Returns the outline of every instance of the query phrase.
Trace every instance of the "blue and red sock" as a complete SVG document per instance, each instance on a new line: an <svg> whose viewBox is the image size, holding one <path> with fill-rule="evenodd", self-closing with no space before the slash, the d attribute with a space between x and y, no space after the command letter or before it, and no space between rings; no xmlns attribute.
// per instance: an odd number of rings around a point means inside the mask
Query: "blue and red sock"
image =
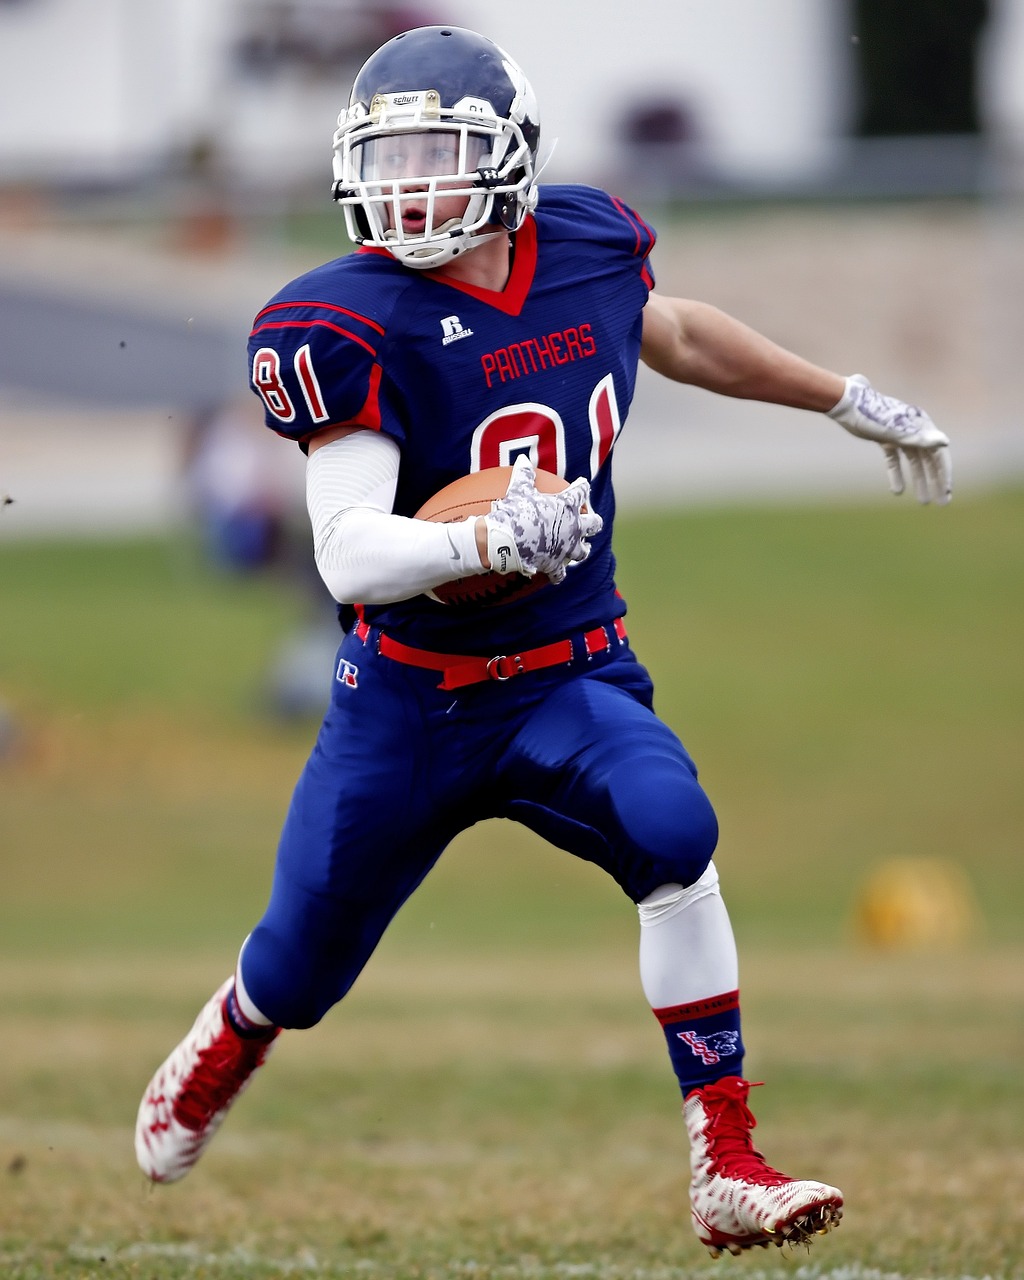
<svg viewBox="0 0 1024 1280"><path fill-rule="evenodd" d="M695 1002L652 1010L665 1031L670 1058L684 1097L694 1089L711 1083L725 1076L742 1075L744 1048L741 1035L739 1001L739 991L735 990Z"/></svg>

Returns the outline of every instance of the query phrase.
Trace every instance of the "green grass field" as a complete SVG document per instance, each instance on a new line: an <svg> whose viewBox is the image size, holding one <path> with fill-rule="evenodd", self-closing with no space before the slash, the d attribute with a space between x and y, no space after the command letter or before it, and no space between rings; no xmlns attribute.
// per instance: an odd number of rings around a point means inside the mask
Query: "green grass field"
<svg viewBox="0 0 1024 1280"><path fill-rule="evenodd" d="M630 1280L723 1276L851 1280L1024 1278L1024 1111L1019 1080L1024 1038L1024 788L1020 783L1024 721L1024 492L961 498L946 512L903 503L634 515L620 521L620 584L630 603L630 637L659 684L659 708L695 754L723 824L718 862L740 941L749 1075L757 1081L758 1140L779 1167L839 1183L849 1198L844 1225L809 1251L710 1261L688 1227L685 1134L660 1032L638 990L635 911L601 875L507 823L479 826L458 841L398 920L350 998L314 1031L285 1037L195 1173L174 1188L150 1188L135 1168L130 1133L143 1084L223 975L264 902L278 826L316 725L281 725L261 711L264 672L299 611L298 598L276 582L223 579L178 541L0 543L0 694L19 730L0 769L0 1275L16 1280L91 1276L235 1280L289 1275ZM873 949L856 936L854 916L865 881L877 867L899 858L936 858L965 874L978 922L967 940L913 949Z"/></svg>

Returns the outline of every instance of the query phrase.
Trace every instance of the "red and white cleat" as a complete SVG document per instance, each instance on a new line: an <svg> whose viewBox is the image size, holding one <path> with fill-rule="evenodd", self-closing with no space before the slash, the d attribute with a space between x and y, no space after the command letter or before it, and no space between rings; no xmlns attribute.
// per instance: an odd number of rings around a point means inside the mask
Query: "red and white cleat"
<svg viewBox="0 0 1024 1280"><path fill-rule="evenodd" d="M715 1258L726 1252L737 1255L750 1248L805 1243L837 1226L842 1216L843 1196L837 1188L815 1181L797 1181L768 1166L751 1141L751 1131L757 1123L746 1102L751 1083L732 1075L688 1094L684 1104L684 1114L691 1144L691 1197L692 1219L697 1236Z"/></svg>
<svg viewBox="0 0 1024 1280"><path fill-rule="evenodd" d="M238 1036L225 1015L225 1002L234 982L230 977L206 1003L188 1034L157 1071L146 1090L139 1108L135 1134L136 1157L142 1170L153 1181L163 1183L174 1182L189 1172L213 1137L234 1101L247 1087L255 1070L263 1064L273 1045L278 1029L268 1029L268 1036L250 1039Z"/></svg>

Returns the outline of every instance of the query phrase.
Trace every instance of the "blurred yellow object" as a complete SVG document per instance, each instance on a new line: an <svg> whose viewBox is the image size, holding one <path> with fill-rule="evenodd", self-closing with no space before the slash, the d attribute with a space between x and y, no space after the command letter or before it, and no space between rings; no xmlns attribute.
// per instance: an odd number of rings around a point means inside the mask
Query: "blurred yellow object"
<svg viewBox="0 0 1024 1280"><path fill-rule="evenodd" d="M977 935L980 927L980 914L971 885L961 867L951 861L921 857L890 860L876 869L866 880L855 909L855 926L858 937L872 946L890 949L906 949L949 946L964 943Z"/></svg>

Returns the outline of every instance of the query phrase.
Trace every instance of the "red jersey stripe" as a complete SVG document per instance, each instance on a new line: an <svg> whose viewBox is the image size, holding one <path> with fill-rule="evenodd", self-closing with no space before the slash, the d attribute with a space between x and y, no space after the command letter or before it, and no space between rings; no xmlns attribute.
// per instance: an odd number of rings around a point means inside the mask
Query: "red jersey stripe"
<svg viewBox="0 0 1024 1280"><path fill-rule="evenodd" d="M355 342L376 358L378 353L375 348L359 336L331 322L323 320L300 321L277 320L268 322L262 325L256 325L249 336L252 337L268 329L298 328L307 329L314 326L326 327Z"/></svg>
<svg viewBox="0 0 1024 1280"><path fill-rule="evenodd" d="M636 246L634 252L638 254L642 253L645 258L653 246L655 238L653 230L644 222L642 218L616 197L611 197L613 204L627 221L633 226L636 238Z"/></svg>
<svg viewBox="0 0 1024 1280"><path fill-rule="evenodd" d="M261 310L255 318L254 324L258 324L261 319L273 311L302 307L307 307L338 312L351 317L372 329L382 336L385 334L385 329L376 322L356 312L344 307L323 302L298 300L289 302L283 302L269 305Z"/></svg>

